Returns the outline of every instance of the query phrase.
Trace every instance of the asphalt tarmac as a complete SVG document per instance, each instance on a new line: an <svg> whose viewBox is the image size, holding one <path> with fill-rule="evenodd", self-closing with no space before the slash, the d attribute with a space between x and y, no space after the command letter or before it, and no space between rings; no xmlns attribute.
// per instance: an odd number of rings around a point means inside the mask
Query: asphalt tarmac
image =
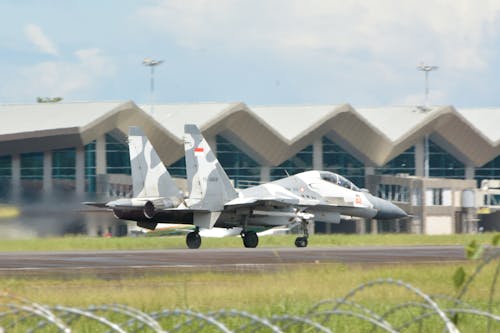
<svg viewBox="0 0 500 333"><path fill-rule="evenodd" d="M117 274L134 271L142 272L150 270L155 271L203 271L207 270L228 271L251 270L270 270L286 265L328 263L387 264L435 263L465 261L463 246L408 246L388 247L378 246L376 247L332 247L328 248L316 247L305 248L207 249L190 250L185 249L117 251L71 252L8 252L0 253L0 275L15 275L57 272L71 272L100 271Z"/></svg>

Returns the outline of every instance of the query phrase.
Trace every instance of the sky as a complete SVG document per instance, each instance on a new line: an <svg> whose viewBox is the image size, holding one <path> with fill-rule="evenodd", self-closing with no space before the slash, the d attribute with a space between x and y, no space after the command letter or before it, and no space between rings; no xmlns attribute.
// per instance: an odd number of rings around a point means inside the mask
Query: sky
<svg viewBox="0 0 500 333"><path fill-rule="evenodd" d="M233 102L241 101L249 105L302 104L336 104L349 103L355 107L424 104L424 73L416 70L420 63L439 66L429 77L429 103L435 105L453 105L457 107L500 107L500 1L438 0L340 0L109 0L105 1L47 0L0 0L0 104L15 103L34 103L37 97L63 97L65 101L119 101L132 100L139 104L150 103L150 70L141 64L145 57L164 61L155 71L154 103Z"/></svg>

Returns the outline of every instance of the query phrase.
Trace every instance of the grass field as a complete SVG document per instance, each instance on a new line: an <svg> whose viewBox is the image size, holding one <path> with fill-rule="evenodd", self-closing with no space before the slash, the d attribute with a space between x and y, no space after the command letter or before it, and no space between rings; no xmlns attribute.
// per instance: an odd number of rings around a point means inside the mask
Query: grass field
<svg viewBox="0 0 500 333"><path fill-rule="evenodd" d="M29 276L18 275L12 276L0 275L0 291L21 296L42 304L84 308L89 306L115 303L128 305L149 313L165 309L191 309L206 313L223 309L237 309L268 318L274 315L293 315L304 316L311 307L323 300L344 297L351 290L361 284L378 279L387 278L404 281L430 295L441 295L456 296L458 291L454 286L453 277L458 267L463 267L468 278L478 266L478 261L468 261L463 263L376 265L348 264L303 264L283 266L275 271L195 272L147 271L111 276L89 271L79 273L59 275L42 275L35 272ZM51 251L185 248L184 236L107 238L73 237L0 241L0 251ZM379 235L313 235L310 239L311 246L443 245L466 245L473 239L482 244L490 244L494 234L434 236L399 234L383 234ZM500 311L499 283L497 279L492 308L488 310L488 302L491 296L491 285L500 266L498 259L486 266L474 280L463 299L475 309L488 311L498 315ZM352 300L380 314L397 304L421 300L404 288L393 286L380 286L365 289L355 296ZM331 327L337 332L371 332L371 326L365 322L346 317L339 318ZM464 316L459 323L460 332L486 331L486 319ZM270 247L293 246L294 235L261 237L259 246ZM242 247L240 237L219 239L204 239L202 247ZM426 322L423 332L431 332L441 324L437 318ZM391 323L404 322L407 311L399 313L391 319ZM82 323L80 327L85 329L74 331L91 332L96 331L96 327ZM500 329L499 322L494 324L492 333ZM24 331L27 327L20 327L19 332Z"/></svg>
<svg viewBox="0 0 500 333"><path fill-rule="evenodd" d="M428 294L436 294L455 295L452 277L459 264L386 265L365 267L358 265L328 264L289 267L276 272L245 272L219 273L215 272L195 273L178 273L146 274L139 276L125 276L119 279L109 280L90 275L84 275L68 280L56 277L22 277L10 278L0 277L0 285L11 293L23 296L40 303L52 305L60 304L76 307L86 307L90 305L119 303L129 305L147 312L177 308L198 310L206 313L214 310L232 308L246 311L264 317L287 314L304 315L313 305L322 300L343 297L353 288L363 283L381 278L399 279L411 284ZM353 300L380 313L397 303L414 300L422 301L404 289L393 286L386 286L367 289L358 294ZM472 285L464 300L479 309L486 309L495 265L490 265L485 268ZM364 325L351 320L344 319L339 321L337 328L355 331ZM473 329L485 323L466 320L462 325ZM476 263L470 262L463 265L468 274L473 273ZM498 314L500 310L500 297L496 297L492 311Z"/></svg>
<svg viewBox="0 0 500 333"><path fill-rule="evenodd" d="M134 237L104 238L77 236L70 236L66 237L25 239L17 240L0 240L0 251L59 251L82 250L116 250L186 248L184 236L152 237ZM409 245L467 245L472 239L482 244L489 244L494 235L490 233L482 234L464 234L442 235L388 234L369 235L347 234L321 235L310 235L309 246L348 246ZM215 238L203 238L201 248L236 248L243 247L241 238L237 237ZM259 247L288 247L293 246L296 235L283 235L259 237Z"/></svg>
<svg viewBox="0 0 500 333"><path fill-rule="evenodd" d="M362 283L381 278L390 278L403 280L430 294L454 294L452 276L458 266L464 266L467 272L472 272L475 266L473 262L465 265L453 264L383 265L366 267L359 265L329 264L312 264L287 268L277 271L245 272L147 273L137 276L125 276L111 280L90 274L70 279L63 277L22 277L10 278L0 277L0 284L5 289L45 304L62 304L74 306L84 306L92 304L123 303L149 311L162 308L192 308L207 312L215 308L224 308L231 307L265 315L287 312L300 313L322 299L342 297L351 289ZM483 302L489 294L489 285L488 280L493 274L493 266L487 268L476 281L469 298L475 302ZM381 294L379 290L375 289L361 294L363 302L379 302ZM392 291L385 300L399 301L408 293L401 289Z"/></svg>

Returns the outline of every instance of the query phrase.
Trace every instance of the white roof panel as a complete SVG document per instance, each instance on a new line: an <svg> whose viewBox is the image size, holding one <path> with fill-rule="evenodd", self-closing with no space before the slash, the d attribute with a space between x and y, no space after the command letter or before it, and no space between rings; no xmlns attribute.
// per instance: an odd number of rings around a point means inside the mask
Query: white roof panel
<svg viewBox="0 0 500 333"><path fill-rule="evenodd" d="M460 114L476 128L482 135L488 139L493 143L499 142L500 138L500 108L468 108L466 109L457 109L457 112Z"/></svg>
<svg viewBox="0 0 500 333"><path fill-rule="evenodd" d="M429 111L423 111L417 107L401 106L402 107L392 106L388 107L364 108L355 108L353 109L371 124L375 128L393 142L395 142L421 123L425 121L425 119L435 113L440 108L434 108Z"/></svg>
<svg viewBox="0 0 500 333"><path fill-rule="evenodd" d="M250 108L257 116L265 121L268 125L285 138L290 141L292 141L302 134L308 129L332 112L339 106L336 105L301 105L297 106L252 106Z"/></svg>
<svg viewBox="0 0 500 333"><path fill-rule="evenodd" d="M101 117L124 102L105 102L99 103L85 102L79 103L47 103L16 105L0 105L0 135L49 130L78 127L83 127Z"/></svg>
<svg viewBox="0 0 500 333"><path fill-rule="evenodd" d="M197 103L195 104L164 104L154 105L153 112L151 115L150 105L142 105L141 108L150 115L166 129L181 140L184 134L184 124L195 124L201 127L212 120L216 118L226 111L240 103Z"/></svg>

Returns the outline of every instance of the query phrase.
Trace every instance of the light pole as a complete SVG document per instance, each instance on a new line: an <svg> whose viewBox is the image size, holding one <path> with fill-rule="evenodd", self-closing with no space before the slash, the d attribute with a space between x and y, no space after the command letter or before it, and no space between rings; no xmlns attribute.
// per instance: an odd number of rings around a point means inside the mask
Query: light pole
<svg viewBox="0 0 500 333"><path fill-rule="evenodd" d="M417 65L417 70L422 71L425 73L425 105L427 108L428 104L429 87L428 84L428 75L430 71L436 70L440 67L432 65L426 65L423 63L421 63L418 67Z"/></svg>
<svg viewBox="0 0 500 333"><path fill-rule="evenodd" d="M428 97L429 93L428 78L429 72L436 70L440 67L432 65L426 65L422 62L416 69L425 73L425 104L423 108L428 109L429 105L429 101ZM430 156L429 145L429 137L427 133L424 138L424 177L430 177L429 166L429 160Z"/></svg>
<svg viewBox="0 0 500 333"><path fill-rule="evenodd" d="M164 60L154 60L149 58L145 58L142 63L146 66L150 67L150 74L151 72L150 81L150 111L152 115L153 113L153 109L154 89L154 68L164 62L162 61Z"/></svg>

